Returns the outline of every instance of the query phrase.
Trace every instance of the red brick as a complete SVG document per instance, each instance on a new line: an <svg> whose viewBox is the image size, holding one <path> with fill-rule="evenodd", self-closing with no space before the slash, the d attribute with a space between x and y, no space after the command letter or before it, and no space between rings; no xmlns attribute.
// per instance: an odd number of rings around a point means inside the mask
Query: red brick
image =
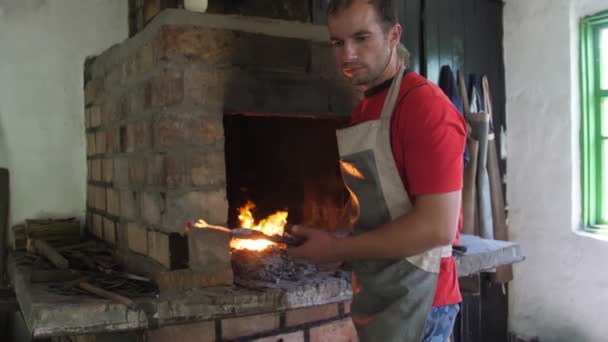
<svg viewBox="0 0 608 342"><path fill-rule="evenodd" d="M155 154L155 155L148 157L147 166L148 164L147 173L147 184L152 185L164 185L165 179L165 156L162 154Z"/></svg>
<svg viewBox="0 0 608 342"><path fill-rule="evenodd" d="M210 117L198 116L200 117L195 117L195 119L192 126L190 126L190 132L192 139L192 143L197 144L211 144L221 142L224 138L224 131L222 117Z"/></svg>
<svg viewBox="0 0 608 342"><path fill-rule="evenodd" d="M111 96L106 99L102 107L102 124L112 124L116 122L124 117L126 111L127 101L127 97L123 97Z"/></svg>
<svg viewBox="0 0 608 342"><path fill-rule="evenodd" d="M128 219L137 219L137 193L132 191L120 191L120 209L121 217Z"/></svg>
<svg viewBox="0 0 608 342"><path fill-rule="evenodd" d="M228 203L225 190L221 190L219 191L211 191L207 192L203 204L205 208L207 213L206 217L207 217L214 222L220 222L220 223L225 221L228 213Z"/></svg>
<svg viewBox="0 0 608 342"><path fill-rule="evenodd" d="M167 155L165 158L165 170L164 174L166 175L165 184L170 188L175 188L179 187L185 183L185 161L183 157L179 155Z"/></svg>
<svg viewBox="0 0 608 342"><path fill-rule="evenodd" d="M145 107L146 95L146 91L145 87L138 87L129 91L129 95L126 98L126 107L125 109L127 117L131 117L141 115Z"/></svg>
<svg viewBox="0 0 608 342"><path fill-rule="evenodd" d="M147 149L152 147L152 133L151 124L145 121L129 124L126 128L126 144L124 152L132 152Z"/></svg>
<svg viewBox="0 0 608 342"><path fill-rule="evenodd" d="M82 335L72 336L67 339L69 340L64 340L62 341L81 342L97 342L97 336L95 335L89 334L91 335Z"/></svg>
<svg viewBox="0 0 608 342"><path fill-rule="evenodd" d="M145 73L149 72L156 64L157 60L156 44L149 43L142 46L137 50L135 58L136 64L136 69L139 74Z"/></svg>
<svg viewBox="0 0 608 342"><path fill-rule="evenodd" d="M87 156L91 156L95 154L96 153L95 140L95 133L91 133L87 134Z"/></svg>
<svg viewBox="0 0 608 342"><path fill-rule="evenodd" d="M94 80L91 80L86 83L85 88L85 103L88 104L92 104L98 102L98 97L103 91L103 84L102 80L98 79Z"/></svg>
<svg viewBox="0 0 608 342"><path fill-rule="evenodd" d="M222 320L221 325L222 335L222 339L234 339L247 336L274 330L279 328L279 316L276 312L271 314L267 314L254 316L250 316L226 319Z"/></svg>
<svg viewBox="0 0 608 342"><path fill-rule="evenodd" d="M107 151L105 152L112 153L116 153L120 152L120 132L119 127L112 127L106 130L106 135Z"/></svg>
<svg viewBox="0 0 608 342"><path fill-rule="evenodd" d="M346 314L350 314L351 312L351 307L352 301L349 300L349 301L344 302L344 313Z"/></svg>
<svg viewBox="0 0 608 342"><path fill-rule="evenodd" d="M202 186L211 184L224 183L226 182L225 165L225 156L224 151L206 151L196 154L191 157L191 169L190 169L192 184L195 186Z"/></svg>
<svg viewBox="0 0 608 342"><path fill-rule="evenodd" d="M148 231L148 240L147 238L148 246L148 256L155 260L166 267L170 267L170 256L169 241L168 235L158 232L152 231Z"/></svg>
<svg viewBox="0 0 608 342"><path fill-rule="evenodd" d="M85 130L87 130L91 128L91 117L90 112L87 108L85 111Z"/></svg>
<svg viewBox="0 0 608 342"><path fill-rule="evenodd" d="M204 277L214 282L216 286L223 285L231 285L234 281L234 275L231 264L230 241L230 236L223 232L207 229L194 229L187 233L189 259L188 257L189 268Z"/></svg>
<svg viewBox="0 0 608 342"><path fill-rule="evenodd" d="M147 43L138 48L133 57L128 63L126 70L126 75L127 79L131 81L136 78L138 78L147 74L155 67L158 60L156 45L157 47L156 40ZM134 107L129 107L132 109Z"/></svg>
<svg viewBox="0 0 608 342"><path fill-rule="evenodd" d="M95 105L87 109L87 111L89 115L90 123L90 127L92 128L96 128L100 127L102 123L101 120L101 110L100 106Z"/></svg>
<svg viewBox="0 0 608 342"><path fill-rule="evenodd" d="M149 82L146 98L146 108L153 107L165 107L170 105L179 103L183 100L184 94L183 76L181 71L167 69L159 76L153 77Z"/></svg>
<svg viewBox="0 0 608 342"><path fill-rule="evenodd" d="M104 240L111 243L115 243L116 241L116 226L115 222L107 218L104 218L104 222L103 226L104 232Z"/></svg>
<svg viewBox="0 0 608 342"><path fill-rule="evenodd" d="M199 192L194 191L182 194L170 194L166 201L166 210L163 216L163 226L172 231L179 232L183 232L185 222L196 219L202 218L213 224L226 224L228 216L228 203L224 189L215 191Z"/></svg>
<svg viewBox="0 0 608 342"><path fill-rule="evenodd" d="M91 174L92 180L97 181L101 181L102 179L102 163L101 159L92 159L91 162Z"/></svg>
<svg viewBox="0 0 608 342"><path fill-rule="evenodd" d="M311 322L320 321L332 318L337 317L339 313L337 304L327 304L329 305L316 306L293 310L286 311L286 326L295 326L300 325Z"/></svg>
<svg viewBox="0 0 608 342"><path fill-rule="evenodd" d="M95 208L99 210L105 211L106 209L106 192L105 188L101 187L95 187Z"/></svg>
<svg viewBox="0 0 608 342"><path fill-rule="evenodd" d="M108 188L106 192L107 210L108 213L112 215L117 217L120 216L120 211L119 192L116 190L112 188Z"/></svg>
<svg viewBox="0 0 608 342"><path fill-rule="evenodd" d="M135 137L135 145L136 149L147 149L151 148L153 144L152 135L152 126L151 122L147 121L143 121L136 124L134 129Z"/></svg>
<svg viewBox="0 0 608 342"><path fill-rule="evenodd" d="M134 128L134 124L129 124L121 127L121 139L122 137L121 144L121 152L126 153L134 152L135 150Z"/></svg>
<svg viewBox="0 0 608 342"><path fill-rule="evenodd" d="M298 331L293 333L283 334L278 335L257 339L251 341L255 342L303 342L305 341L304 336L304 332L302 331ZM338 342L340 341L335 341Z"/></svg>
<svg viewBox="0 0 608 342"><path fill-rule="evenodd" d="M129 177L129 183L134 186L138 187L143 185L145 181L146 171L145 159L142 157L138 157L136 158L132 158L128 160Z"/></svg>
<svg viewBox="0 0 608 342"><path fill-rule="evenodd" d="M189 137L188 126L190 123L188 120L174 116L164 116L159 119L157 125L158 125L159 143L161 146L166 147L185 145L189 142Z"/></svg>
<svg viewBox="0 0 608 342"><path fill-rule="evenodd" d="M98 154L102 154L106 152L106 132L104 131L98 131L95 136L95 140L96 152Z"/></svg>
<svg viewBox="0 0 608 342"><path fill-rule="evenodd" d="M171 115L165 116L159 120L158 124L159 128L159 142L161 146L167 147L194 144L199 145L206 145L220 142L224 139L224 134L222 118L218 116L210 117L184 114L182 115Z"/></svg>
<svg viewBox="0 0 608 342"><path fill-rule="evenodd" d="M350 318L345 319L310 329L310 342L324 342L329 341L352 342L357 342L358 338L353 324Z"/></svg>
<svg viewBox="0 0 608 342"><path fill-rule="evenodd" d="M87 206L90 208L95 208L95 204L96 204L95 200L96 191L95 186L89 185L87 187Z"/></svg>
<svg viewBox="0 0 608 342"><path fill-rule="evenodd" d="M147 223L153 225L159 225L161 221L161 214L164 209L164 206L160 195L155 193L149 193L145 192L141 194L141 206L140 211L142 219Z"/></svg>
<svg viewBox="0 0 608 342"><path fill-rule="evenodd" d="M237 44L237 35L234 31L178 26L171 26L167 25L162 27L160 32L161 42L161 57L169 58L174 57L184 57L189 59L200 60L210 63L229 64L238 51Z"/></svg>
<svg viewBox="0 0 608 342"><path fill-rule="evenodd" d="M174 233L169 234L153 231L148 231L148 256L152 258L164 266L170 269L178 269L187 267L187 251L188 247L187 243L187 239L183 236Z"/></svg>
<svg viewBox="0 0 608 342"><path fill-rule="evenodd" d="M165 342L169 341L182 342L214 342L217 340L215 334L215 321L206 321L186 325L166 326L158 329L150 330L146 330L144 334L147 342Z"/></svg>
<svg viewBox="0 0 608 342"><path fill-rule="evenodd" d="M223 103L224 99L224 93L223 93L226 76L223 71L219 71L212 68L207 70L205 70L198 68L190 68L184 72L184 96L197 104L215 105Z"/></svg>
<svg viewBox="0 0 608 342"><path fill-rule="evenodd" d="M97 237L101 239L103 239L103 218L102 216L97 214L93 214L93 219L92 217L93 223L93 234Z"/></svg>
<svg viewBox="0 0 608 342"><path fill-rule="evenodd" d="M129 167L129 163L128 159L124 158L115 158L114 161L114 173L113 171L114 178L113 182L115 186L121 187L123 188L128 186L130 177Z"/></svg>
<svg viewBox="0 0 608 342"><path fill-rule="evenodd" d="M148 255L148 239L147 230L141 225L137 223L128 223L126 227L127 231L127 244L130 250L137 253L144 255Z"/></svg>
<svg viewBox="0 0 608 342"><path fill-rule="evenodd" d="M85 212L85 227L87 231L88 232L92 234L93 232L93 212L87 208Z"/></svg>
<svg viewBox="0 0 608 342"><path fill-rule="evenodd" d="M113 159L104 159L103 162L103 181L109 183L113 182L113 171L114 167L113 163Z"/></svg>
<svg viewBox="0 0 608 342"><path fill-rule="evenodd" d="M123 85L125 77L125 70L126 66L122 62L111 67L110 72L106 75L105 84L105 89L115 89Z"/></svg>

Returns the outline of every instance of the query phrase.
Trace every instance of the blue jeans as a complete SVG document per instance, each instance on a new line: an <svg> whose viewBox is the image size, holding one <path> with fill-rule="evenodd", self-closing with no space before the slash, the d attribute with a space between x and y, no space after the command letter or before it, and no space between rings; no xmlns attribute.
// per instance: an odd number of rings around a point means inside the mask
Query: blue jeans
<svg viewBox="0 0 608 342"><path fill-rule="evenodd" d="M453 330L456 317L460 309L459 303L458 304L450 305L437 307L433 307L426 322L422 342L448 342Z"/></svg>

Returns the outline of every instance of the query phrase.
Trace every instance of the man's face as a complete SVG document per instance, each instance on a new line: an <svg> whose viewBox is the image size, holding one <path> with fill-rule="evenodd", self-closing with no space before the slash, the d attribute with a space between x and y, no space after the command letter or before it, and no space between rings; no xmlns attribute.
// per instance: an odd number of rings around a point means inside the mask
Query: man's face
<svg viewBox="0 0 608 342"><path fill-rule="evenodd" d="M386 33L380 23L374 8L367 0L356 0L349 8L341 9L328 18L328 27L335 57L337 64L344 75L351 80L354 85L368 87L373 86L375 81L380 77L385 70L394 46L394 39L388 39L395 34L394 29Z"/></svg>

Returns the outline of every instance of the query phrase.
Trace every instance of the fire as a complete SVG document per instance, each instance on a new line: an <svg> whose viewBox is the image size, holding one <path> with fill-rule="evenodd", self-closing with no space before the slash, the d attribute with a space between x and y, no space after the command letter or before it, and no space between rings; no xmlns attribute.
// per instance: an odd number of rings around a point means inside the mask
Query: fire
<svg viewBox="0 0 608 342"><path fill-rule="evenodd" d="M357 169L355 165L351 163L343 161L340 161L340 165L343 171L353 177L360 179L365 179L361 172Z"/></svg>
<svg viewBox="0 0 608 342"><path fill-rule="evenodd" d="M351 208L352 211L350 217L350 223L353 224L357 221L360 215L360 204L358 198L352 190L345 184L350 196ZM340 165L343 172L355 178L363 180L365 178L362 173L358 170L354 164L340 160Z"/></svg>
<svg viewBox="0 0 608 342"><path fill-rule="evenodd" d="M267 235L283 235L285 226L287 222L288 212L286 211L279 211L256 223L256 221L251 211L255 208L255 204L249 201L239 209L239 217L241 228L245 228L260 231ZM262 251L276 244L275 243L267 240L232 239L230 245L232 249L244 249L258 251Z"/></svg>

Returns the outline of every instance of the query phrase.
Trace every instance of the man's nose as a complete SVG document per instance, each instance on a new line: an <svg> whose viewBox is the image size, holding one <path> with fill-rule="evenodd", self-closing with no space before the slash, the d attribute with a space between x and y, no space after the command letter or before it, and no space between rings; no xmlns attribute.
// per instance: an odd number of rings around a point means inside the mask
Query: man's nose
<svg viewBox="0 0 608 342"><path fill-rule="evenodd" d="M357 60L357 52L354 45L352 43L346 42L345 41L342 51L341 61L344 65L344 63L349 63Z"/></svg>

